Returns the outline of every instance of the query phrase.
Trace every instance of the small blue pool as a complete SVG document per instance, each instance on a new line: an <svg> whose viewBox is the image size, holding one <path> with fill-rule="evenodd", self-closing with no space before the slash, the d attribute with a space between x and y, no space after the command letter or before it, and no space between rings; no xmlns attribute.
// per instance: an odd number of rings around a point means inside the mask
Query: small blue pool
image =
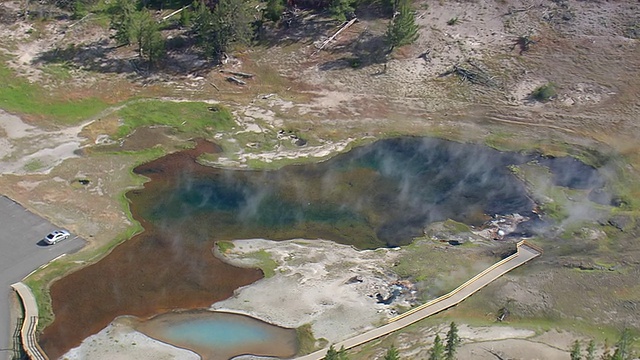
<svg viewBox="0 0 640 360"><path fill-rule="evenodd" d="M136 329L149 336L175 346L192 350L206 359L219 360L226 360L238 355L247 354L288 358L295 355L297 351L297 341L295 329L282 328L244 315L230 313L206 311L167 313L153 318L140 324Z"/></svg>

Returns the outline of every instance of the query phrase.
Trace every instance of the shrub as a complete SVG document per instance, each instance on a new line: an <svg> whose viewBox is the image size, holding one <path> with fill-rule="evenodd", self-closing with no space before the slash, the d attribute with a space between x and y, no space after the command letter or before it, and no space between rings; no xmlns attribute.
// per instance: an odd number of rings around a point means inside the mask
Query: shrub
<svg viewBox="0 0 640 360"><path fill-rule="evenodd" d="M549 83L542 85L535 89L532 93L532 97L537 100L540 101L545 102L550 100L557 94L555 86L555 84L551 82L549 82Z"/></svg>

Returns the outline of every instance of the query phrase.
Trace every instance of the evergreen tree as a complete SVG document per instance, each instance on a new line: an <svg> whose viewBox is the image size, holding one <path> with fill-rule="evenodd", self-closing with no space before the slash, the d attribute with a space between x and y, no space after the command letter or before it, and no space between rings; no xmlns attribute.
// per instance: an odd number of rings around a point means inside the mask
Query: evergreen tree
<svg viewBox="0 0 640 360"><path fill-rule="evenodd" d="M324 358L324 360L337 360L339 359L338 355L339 357L338 353L333 345L331 345L326 354Z"/></svg>
<svg viewBox="0 0 640 360"><path fill-rule="evenodd" d="M216 57L227 51L232 44L248 43L252 35L250 10L248 0L220 0L215 6L213 11L202 1L198 1L195 5L192 29L196 35L198 42L206 56L211 57Z"/></svg>
<svg viewBox="0 0 640 360"><path fill-rule="evenodd" d="M587 348L586 360L595 360L595 342L594 340L590 340L590 341Z"/></svg>
<svg viewBox="0 0 640 360"><path fill-rule="evenodd" d="M116 31L114 37L118 45L128 45L130 42L130 23L132 14L136 11L135 4L133 1L125 0L116 0L109 9L110 17L110 27Z"/></svg>
<svg viewBox="0 0 640 360"><path fill-rule="evenodd" d="M455 353L461 341L458 334L458 330L455 322L451 322L449 330L446 337L445 352L445 360L455 360Z"/></svg>
<svg viewBox="0 0 640 360"><path fill-rule="evenodd" d="M611 360L629 360L633 358L633 354L631 354L631 347L634 340L632 335L629 329L625 328L622 333L619 340L616 344L616 347Z"/></svg>
<svg viewBox="0 0 640 360"><path fill-rule="evenodd" d="M571 360L581 360L582 357L581 353L581 349L580 342L577 340L576 339L572 346L571 350L570 355Z"/></svg>
<svg viewBox="0 0 640 360"><path fill-rule="evenodd" d="M612 358L612 356L610 346L608 340L609 339L605 339L603 354L601 356L601 360L611 360Z"/></svg>
<svg viewBox="0 0 640 360"><path fill-rule="evenodd" d="M436 335L433 345L429 352L429 356L428 360L442 360L444 357L444 346L441 339L439 335Z"/></svg>
<svg viewBox="0 0 640 360"><path fill-rule="evenodd" d="M80 19L88 14L88 4L80 0L74 0L71 7L72 13L71 19Z"/></svg>
<svg viewBox="0 0 640 360"><path fill-rule="evenodd" d="M348 15L354 13L353 0L330 0L329 11L334 19L341 21L345 21Z"/></svg>
<svg viewBox="0 0 640 360"><path fill-rule="evenodd" d="M154 21L145 28L142 40L142 49L141 53L143 57L148 61L150 66L154 64L159 60L165 55L165 40L162 36L160 32L158 24Z"/></svg>
<svg viewBox="0 0 640 360"><path fill-rule="evenodd" d="M394 345L391 345L383 359L384 360L398 360L400 359L398 351L395 347Z"/></svg>
<svg viewBox="0 0 640 360"><path fill-rule="evenodd" d="M348 356L343 345L339 351L336 351L334 346L332 345L331 345L326 354L324 358L324 360L348 360Z"/></svg>
<svg viewBox="0 0 640 360"><path fill-rule="evenodd" d="M415 15L411 7L410 0L399 0L397 8L393 18L388 27L386 34L386 38L391 52L394 48L413 43L419 36L418 31L419 27L415 22Z"/></svg>
<svg viewBox="0 0 640 360"><path fill-rule="evenodd" d="M128 26L129 43L134 43L137 47L139 56L149 61L149 64L153 64L164 55L164 40L161 35L158 24L153 18L147 9L141 9L143 10L130 12L127 20Z"/></svg>
<svg viewBox="0 0 640 360"><path fill-rule="evenodd" d="M264 17L268 20L275 22L278 22L281 18L282 14L285 9L285 2L282 0L268 0L266 7L264 10Z"/></svg>
<svg viewBox="0 0 640 360"><path fill-rule="evenodd" d="M185 8L180 14L180 19L179 21L180 25L187 28L191 26L192 10L189 8Z"/></svg>
<svg viewBox="0 0 640 360"><path fill-rule="evenodd" d="M150 65L154 63L164 55L164 48L165 42L160 32L158 24L147 9L135 10L134 2L125 0L117 0L110 9L111 15L111 27L116 30L115 38L119 45L124 45L133 44L137 46L137 50L140 57L148 60Z"/></svg>

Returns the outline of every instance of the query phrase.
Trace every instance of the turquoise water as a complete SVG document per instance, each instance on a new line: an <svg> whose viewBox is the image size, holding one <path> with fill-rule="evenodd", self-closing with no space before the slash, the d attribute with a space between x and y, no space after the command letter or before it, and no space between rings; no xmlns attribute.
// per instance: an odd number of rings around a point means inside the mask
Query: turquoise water
<svg viewBox="0 0 640 360"><path fill-rule="evenodd" d="M292 357L296 352L298 347L295 329L289 329L276 326L251 317L238 314L202 310L188 312L168 313L153 318L138 325L136 329L151 337L170 344L195 351L205 359L217 360L222 359L226 360L238 355L247 354L285 358Z"/></svg>
<svg viewBox="0 0 640 360"><path fill-rule="evenodd" d="M165 329L165 335L173 340L173 342L179 342L192 343L199 346L224 347L233 347L242 344L252 342L258 342L273 341L274 337L258 324L239 323L234 319L196 319L181 323L177 323Z"/></svg>

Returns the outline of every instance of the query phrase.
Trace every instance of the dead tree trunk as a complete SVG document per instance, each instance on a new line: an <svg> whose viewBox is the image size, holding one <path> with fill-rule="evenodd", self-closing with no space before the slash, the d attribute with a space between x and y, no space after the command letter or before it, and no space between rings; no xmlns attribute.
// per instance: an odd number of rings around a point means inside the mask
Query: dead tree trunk
<svg viewBox="0 0 640 360"><path fill-rule="evenodd" d="M321 50L329 43L339 35L339 34L352 25L359 19L355 18L354 18L348 22L343 26L332 36L330 38L323 42L323 43L314 54Z"/></svg>

